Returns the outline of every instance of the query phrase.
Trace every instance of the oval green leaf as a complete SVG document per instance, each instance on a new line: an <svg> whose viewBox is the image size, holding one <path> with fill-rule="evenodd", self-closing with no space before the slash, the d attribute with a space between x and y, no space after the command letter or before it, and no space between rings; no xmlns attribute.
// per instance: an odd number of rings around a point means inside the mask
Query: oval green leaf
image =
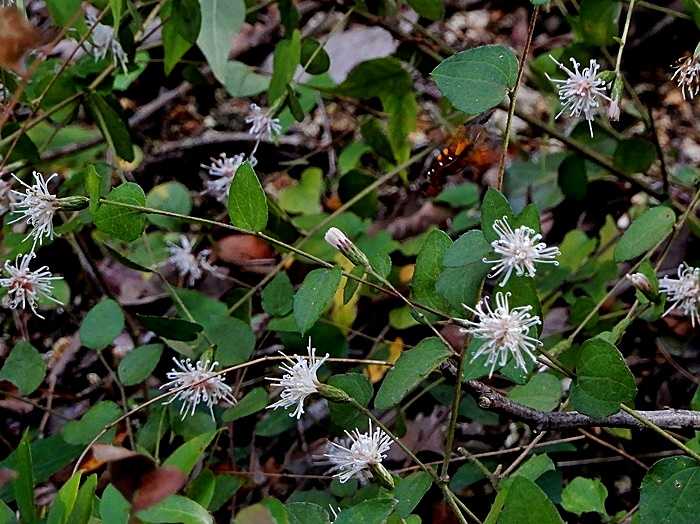
<svg viewBox="0 0 700 524"><path fill-rule="evenodd" d="M94 221L97 228L107 234L118 239L129 242L139 238L145 226L145 216L141 211L107 203L102 203L94 215ZM145 206L146 197L143 190L138 184L127 182L114 189L107 195L106 200L138 206Z"/></svg>
<svg viewBox="0 0 700 524"><path fill-rule="evenodd" d="M268 216L268 208L266 196L255 172L249 162L245 162L239 166L229 189L228 202L229 216L233 225L252 232L257 232L263 230L267 224Z"/></svg>
<svg viewBox="0 0 700 524"><path fill-rule="evenodd" d="M640 524L695 524L698 520L698 515L700 511L700 463L688 457L681 456L662 459L656 463L647 473L642 481L639 508Z"/></svg>
<svg viewBox="0 0 700 524"><path fill-rule="evenodd" d="M648 251L665 238L671 233L675 220L675 214L671 208L664 206L659 206L646 211L633 222L625 232L615 248L614 255L615 261L620 262L630 260Z"/></svg>
<svg viewBox="0 0 700 524"><path fill-rule="evenodd" d="M106 348L124 329L124 315L119 306L113 299L104 299L89 311L81 324L79 332L81 343L85 346L92 349L99 350Z"/></svg>
<svg viewBox="0 0 700 524"><path fill-rule="evenodd" d="M307 275L295 295L293 302L293 315L300 333L304 334L314 325L330 304L340 282L342 271L338 268L327 269L321 268L312 271Z"/></svg>
<svg viewBox="0 0 700 524"><path fill-rule="evenodd" d="M134 385L142 382L151 375L159 361L162 353L163 348L162 344L147 344L135 348L129 352L119 364L118 369L118 376L123 385L128 386Z"/></svg>

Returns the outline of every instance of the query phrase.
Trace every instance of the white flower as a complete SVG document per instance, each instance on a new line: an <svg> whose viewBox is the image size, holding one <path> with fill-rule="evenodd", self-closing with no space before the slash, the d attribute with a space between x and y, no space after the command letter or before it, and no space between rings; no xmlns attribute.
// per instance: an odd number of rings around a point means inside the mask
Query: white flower
<svg viewBox="0 0 700 524"><path fill-rule="evenodd" d="M607 114L609 121L619 121L621 110L619 100L618 98L613 98L608 108Z"/></svg>
<svg viewBox="0 0 700 524"><path fill-rule="evenodd" d="M263 140L272 140L275 136L279 135L282 129L278 118L273 118L263 109L253 102L250 106L251 113L246 117L245 122L251 124L249 131L258 141Z"/></svg>
<svg viewBox="0 0 700 524"><path fill-rule="evenodd" d="M215 369L219 366L218 362L198 361L194 366L189 358L181 361L173 357L176 367L165 375L170 381L162 385L160 389L166 388L170 390L185 387L164 404L169 404L178 399L183 403L180 410L183 420L188 415L193 415L199 403L204 402L208 407L213 419L213 406L223 400L229 404L233 404L237 402L233 395L232 388L224 382L222 376L215 374Z"/></svg>
<svg viewBox="0 0 700 524"><path fill-rule="evenodd" d="M595 59L590 59L589 66L580 71L580 65L573 57L570 59L574 67L573 71L565 66L550 55L551 59L569 76L565 79L553 79L546 75L549 80L558 85L558 93L562 106L562 111L554 118L559 118L564 112L568 111L570 116L578 118L582 116L588 121L591 137L593 136L592 121L600 106L599 97L609 101L612 101L605 93L606 83L597 77L600 66Z"/></svg>
<svg viewBox="0 0 700 524"><path fill-rule="evenodd" d="M14 223L23 220L33 227L26 238L34 237L34 247L38 241L41 245L45 236L52 240L54 236L53 218L60 205L57 197L49 192L48 183L59 174L54 173L45 181L42 174L34 171L33 175L35 183L30 186L13 175L11 175L27 189L23 192L13 190L9 191L13 200L11 207L12 211L21 213L21 215L10 223Z"/></svg>
<svg viewBox="0 0 700 524"><path fill-rule="evenodd" d="M561 253L557 247L549 247L543 242L538 242L543 237L532 229L526 226L521 226L513 230L509 224L506 215L501 219L494 220L493 230L498 234L499 238L490 243L494 250L501 258L494 260L483 258L483 262L489 264L495 264L489 278L494 278L503 273L506 273L499 286L505 286L513 271L519 276L526 275L533 278L536 272L535 263L549 263L559 265L555 258Z"/></svg>
<svg viewBox="0 0 700 524"><path fill-rule="evenodd" d="M11 205L10 194L11 196L11 185L9 181L0 180L0 216L4 215L10 209Z"/></svg>
<svg viewBox="0 0 700 524"><path fill-rule="evenodd" d="M681 89L684 100L691 99L700 92L700 56L694 55L679 59L673 67L676 69L670 79L676 81L678 87Z"/></svg>
<svg viewBox="0 0 700 524"><path fill-rule="evenodd" d="M180 244L172 242L168 242L168 249L170 256L166 261L174 265L180 277L188 279L188 285L192 286L196 281L202 277L204 271L214 271L216 268L208 262L208 258L211 253L208 249L202 250L197 256L193 252L193 245L187 236L183 235L180 238Z"/></svg>
<svg viewBox="0 0 700 524"><path fill-rule="evenodd" d="M63 303L51 296L53 289L52 280L61 280L61 277L53 277L47 266L43 266L33 271L29 269L29 265L35 255L33 252L25 255L18 255L14 265L8 260L4 263L4 268L9 277L0 279L0 286L7 288L7 294L3 300L3 305L12 309L24 309L28 306L36 316L43 319L44 317L37 312L36 308L38 299L44 298L59 304Z"/></svg>
<svg viewBox="0 0 700 524"><path fill-rule="evenodd" d="M281 353L289 363L284 363L279 367L285 374L280 378L267 378L274 383L276 387L282 388L279 400L266 408L270 409L285 408L296 406L290 416L299 419L304 412L303 404L307 397L318 392L320 384L317 377L317 372L329 356L328 354L319 360L315 354L316 350L313 346L309 337L308 348L308 357L294 355L294 360L285 354Z"/></svg>
<svg viewBox="0 0 700 524"><path fill-rule="evenodd" d="M93 27L91 35L91 41L86 42L89 53L94 57L96 61L104 59L111 50L114 65L120 67L124 73L127 73L128 58L120 43L116 38L112 27L98 22L96 15L90 12L86 14L86 21L89 28Z"/></svg>
<svg viewBox="0 0 700 524"><path fill-rule="evenodd" d="M368 433L360 433L358 429L354 429L352 433L346 431L347 438L341 440L337 443L329 442L325 455L323 455L332 466L328 471L342 483L346 482L356 476L360 481L365 482L370 478L370 472L368 471L371 467L380 465L390 448L392 441L391 437L378 427L373 430L370 419Z"/></svg>
<svg viewBox="0 0 700 524"><path fill-rule="evenodd" d="M335 227L330 227L324 235L324 238L328 244L342 253L352 262L357 265L368 267L371 266L366 256L347 236L343 231Z"/></svg>
<svg viewBox="0 0 700 524"><path fill-rule="evenodd" d="M667 299L671 304L663 316L669 314L672 310L677 309L684 315L690 317L693 328L698 322L700 325L700 314L697 309L700 304L700 268L695 268L681 262L677 270L678 280L664 276L659 283L659 288L661 292L667 295Z"/></svg>
<svg viewBox="0 0 700 524"><path fill-rule="evenodd" d="M542 342L535 338L528 335L530 329L537 325L541 324L540 318L529 313L533 306L523 306L510 309L508 301L509 293L496 292L496 310L489 305L489 298L485 297L477 304L475 310L465 305L463 306L474 315L475 321L469 320L459 320L467 327L463 330L478 339L485 340L473 356L472 361L484 354L489 355L485 366L491 366L489 376L490 378L497 364L502 367L507 363L509 353L515 358L516 366L527 372L523 352L535 362L536 358L533 352L537 346L541 346Z"/></svg>
<svg viewBox="0 0 700 524"><path fill-rule="evenodd" d="M207 169L209 175L216 178L212 180L207 180L205 192L216 198L219 202L226 203L230 186L237 170L240 165L244 162L245 158L243 154L234 155L233 157L227 157L226 153L221 153L219 158L211 158L211 164L207 165L201 164L201 167Z"/></svg>

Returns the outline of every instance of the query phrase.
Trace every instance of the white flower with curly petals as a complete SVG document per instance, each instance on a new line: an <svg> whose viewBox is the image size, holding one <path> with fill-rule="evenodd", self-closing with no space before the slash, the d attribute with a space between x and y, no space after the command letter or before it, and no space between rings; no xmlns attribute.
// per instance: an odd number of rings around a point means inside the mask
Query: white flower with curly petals
<svg viewBox="0 0 700 524"><path fill-rule="evenodd" d="M494 220L493 229L499 237L491 243L495 253L501 257L494 260L483 259L483 263L494 264L492 273L487 276L492 279L504 273L500 286L505 286L513 272L518 276L526 275L534 278L536 271L535 263L547 263L558 265L556 258L560 253L558 247L549 247L543 242L539 242L543 237L532 229L526 226L521 226L513 230L509 224L506 215L502 219Z"/></svg>
<svg viewBox="0 0 700 524"><path fill-rule="evenodd" d="M29 269L29 264L36 255L32 252L25 255L18 255L14 265L8 260L3 266L8 277L0 279L0 286L7 288L7 294L3 299L3 305L12 309L24 309L28 306L37 317L44 318L36 309L38 300L43 297L60 305L63 304L52 296L54 280L59 280L63 277L54 277L47 266L43 266L33 271Z"/></svg>
<svg viewBox="0 0 700 524"><path fill-rule="evenodd" d="M113 28L97 21L97 17L94 13L90 12L86 14L86 22L89 28L93 28L90 37L86 44L89 53L93 56L96 61L102 60L111 52L114 65L120 67L124 73L128 72L127 66L128 62L128 57L117 39Z"/></svg>
<svg viewBox="0 0 700 524"><path fill-rule="evenodd" d="M255 103L251 103L250 108L251 113L246 117L245 122L251 124L249 131L258 141L263 140L272 140L275 136L279 135L282 129L278 118L272 118L267 111L260 107Z"/></svg>
<svg viewBox="0 0 700 524"><path fill-rule="evenodd" d="M682 94L684 100L693 99L700 91L700 56L694 55L679 59L673 66L675 70L671 78L681 90Z"/></svg>
<svg viewBox="0 0 700 524"><path fill-rule="evenodd" d="M9 191L12 199L11 210L21 214L15 219L10 224L24 220L33 228L25 238L34 237L33 250L37 243L42 244L44 238L54 239L53 217L60 206L57 196L51 193L48 188L49 182L59 174L55 173L45 180L42 174L34 171L33 175L35 183L31 186L22 181L13 174L12 176L25 188L24 192L13 190Z"/></svg>
<svg viewBox="0 0 700 524"><path fill-rule="evenodd" d="M700 268L692 267L682 262L677 269L678 279L663 277L659 282L659 288L661 292L667 295L667 299L671 304L664 314L664 316L668 314L675 309L684 315L690 317L692 326L695 327L696 323L700 324L700 314L698 310L700 303Z"/></svg>
<svg viewBox="0 0 700 524"><path fill-rule="evenodd" d="M536 361L534 352L538 346L542 346L542 342L536 338L529 336L530 330L541 323L540 318L530 314L532 306L523 306L510 309L508 300L510 293L497 292L496 297L496 308L492 309L489 303L489 297L485 297L477 304L475 310L465 305L463 306L474 315L474 320L462 319L458 321L466 326L463 330L476 338L484 341L473 356L472 361L484 354L488 355L486 366L490 366L489 378L491 377L497 364L502 367L506 364L510 354L515 360L516 366L526 372L527 370L523 354Z"/></svg>
<svg viewBox="0 0 700 524"><path fill-rule="evenodd" d="M319 360L315 354L316 350L312 345L310 337L307 347L308 357L293 355L294 360L283 353L280 354L290 363L284 363L279 367L284 373L282 378L267 378L277 387L282 389L279 400L273 404L269 405L267 409L285 408L296 406L294 410L289 416L299 419L304 412L304 402L307 397L318 392L320 384L317 377L317 372L329 356L328 354Z"/></svg>
<svg viewBox="0 0 700 524"><path fill-rule="evenodd" d="M368 433L360 433L359 429L354 429L352 433L345 431L347 438L343 439L336 443L329 442L326 452L323 456L332 467L328 471L343 484L354 477L365 483L371 476L369 471L372 466L380 465L391 447L392 438L378 427L373 430L371 419Z"/></svg>
<svg viewBox="0 0 700 524"><path fill-rule="evenodd" d="M551 59L556 63L559 68L567 74L567 79L553 79L546 75L549 80L558 85L558 94L563 108L555 118L559 118L564 112L568 111L571 117L579 118L583 116L588 123L591 136L593 137L592 122L600 107L600 98L613 102L605 93L607 83L597 77L600 66L595 59L590 59L589 66L580 71L580 65L572 56L571 60L574 70L569 69L550 55Z"/></svg>
<svg viewBox="0 0 700 524"><path fill-rule="evenodd" d="M221 153L219 158L211 158L211 162L209 165L201 164L202 168L207 169L209 176L216 177L211 180L207 180L205 184L205 193L209 194L222 203L226 203L228 198L229 189L238 168L245 160L245 155L240 154L229 157L225 153Z"/></svg>
<svg viewBox="0 0 700 524"><path fill-rule="evenodd" d="M233 404L237 402L233 394L232 388L224 382L223 376L216 375L215 371L218 366L218 362L198 361L193 365L190 359L180 360L173 358L176 367L166 374L169 381L159 388L171 390L184 387L163 404L169 404L179 399L182 403L180 410L183 419L194 414L197 406L201 403L205 403L214 419L213 406L218 404L222 400L229 404Z"/></svg>
<svg viewBox="0 0 700 524"><path fill-rule="evenodd" d="M211 253L210 249L205 249L195 255L193 251L194 247L187 236L183 235L180 238L180 243L168 242L167 246L170 256L166 261L173 265L181 278L187 278L188 285L192 286L203 276L204 272L212 272L218 269L207 260Z"/></svg>

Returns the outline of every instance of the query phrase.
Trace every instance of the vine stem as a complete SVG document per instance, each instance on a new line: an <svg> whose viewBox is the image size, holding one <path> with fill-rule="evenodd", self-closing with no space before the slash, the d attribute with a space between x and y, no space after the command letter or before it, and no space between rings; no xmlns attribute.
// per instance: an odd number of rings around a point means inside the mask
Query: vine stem
<svg viewBox="0 0 700 524"><path fill-rule="evenodd" d="M500 191L502 190L509 142L515 110L517 95L531 46L537 19L539 14L540 6L536 5L533 10L531 17L526 43L519 63L515 86L511 92L508 113L503 141L503 146L499 162L496 188Z"/></svg>
<svg viewBox="0 0 700 524"><path fill-rule="evenodd" d="M629 3L626 19L618 50L617 58L615 68L615 75L618 76L620 75L620 71L623 52L626 44L628 34L634 8L635 0L630 0Z"/></svg>
<svg viewBox="0 0 700 524"><path fill-rule="evenodd" d="M142 403L116 419L105 425L83 450L76 463L73 469L72 474L76 473L81 463L91 448L108 431L113 427L143 409L183 390L195 387L213 378L221 376L237 370L243 369L262 363L288 360L288 357L281 355L279 356L266 356L251 360L241 364L234 365L219 371L215 372L210 376L195 383L184 385L167 391ZM386 361L380 360L345 358L327 358L325 362L353 364L378 365L393 367L394 364ZM311 358L303 355L296 355L302 358Z"/></svg>
<svg viewBox="0 0 700 524"><path fill-rule="evenodd" d="M430 476L443 493L447 502L461 523L468 523L459 509L460 505L473 521L482 524L480 519L460 501L459 504L455 501L456 495L452 492L444 481L438 476L436 472L421 461L410 448L403 443L399 438L392 433L372 411L353 398L350 398L348 402L359 411L370 419L399 446L404 453L421 469Z"/></svg>
<svg viewBox="0 0 700 524"><path fill-rule="evenodd" d="M699 454L687 446L671 434L660 427L642 415L634 409L629 407L623 403L620 404L621 409L637 420L642 424L660 435L682 450L697 461L700 462L700 454Z"/></svg>

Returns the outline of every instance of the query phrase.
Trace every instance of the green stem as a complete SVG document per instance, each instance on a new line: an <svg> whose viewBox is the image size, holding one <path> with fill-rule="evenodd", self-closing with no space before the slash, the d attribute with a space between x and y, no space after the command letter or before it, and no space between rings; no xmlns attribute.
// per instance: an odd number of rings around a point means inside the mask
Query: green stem
<svg viewBox="0 0 700 524"><path fill-rule="evenodd" d="M635 0L630 0L625 23L619 46L615 68L615 73L617 77L620 73L621 63L624 49L626 43L632 16L634 8Z"/></svg>

